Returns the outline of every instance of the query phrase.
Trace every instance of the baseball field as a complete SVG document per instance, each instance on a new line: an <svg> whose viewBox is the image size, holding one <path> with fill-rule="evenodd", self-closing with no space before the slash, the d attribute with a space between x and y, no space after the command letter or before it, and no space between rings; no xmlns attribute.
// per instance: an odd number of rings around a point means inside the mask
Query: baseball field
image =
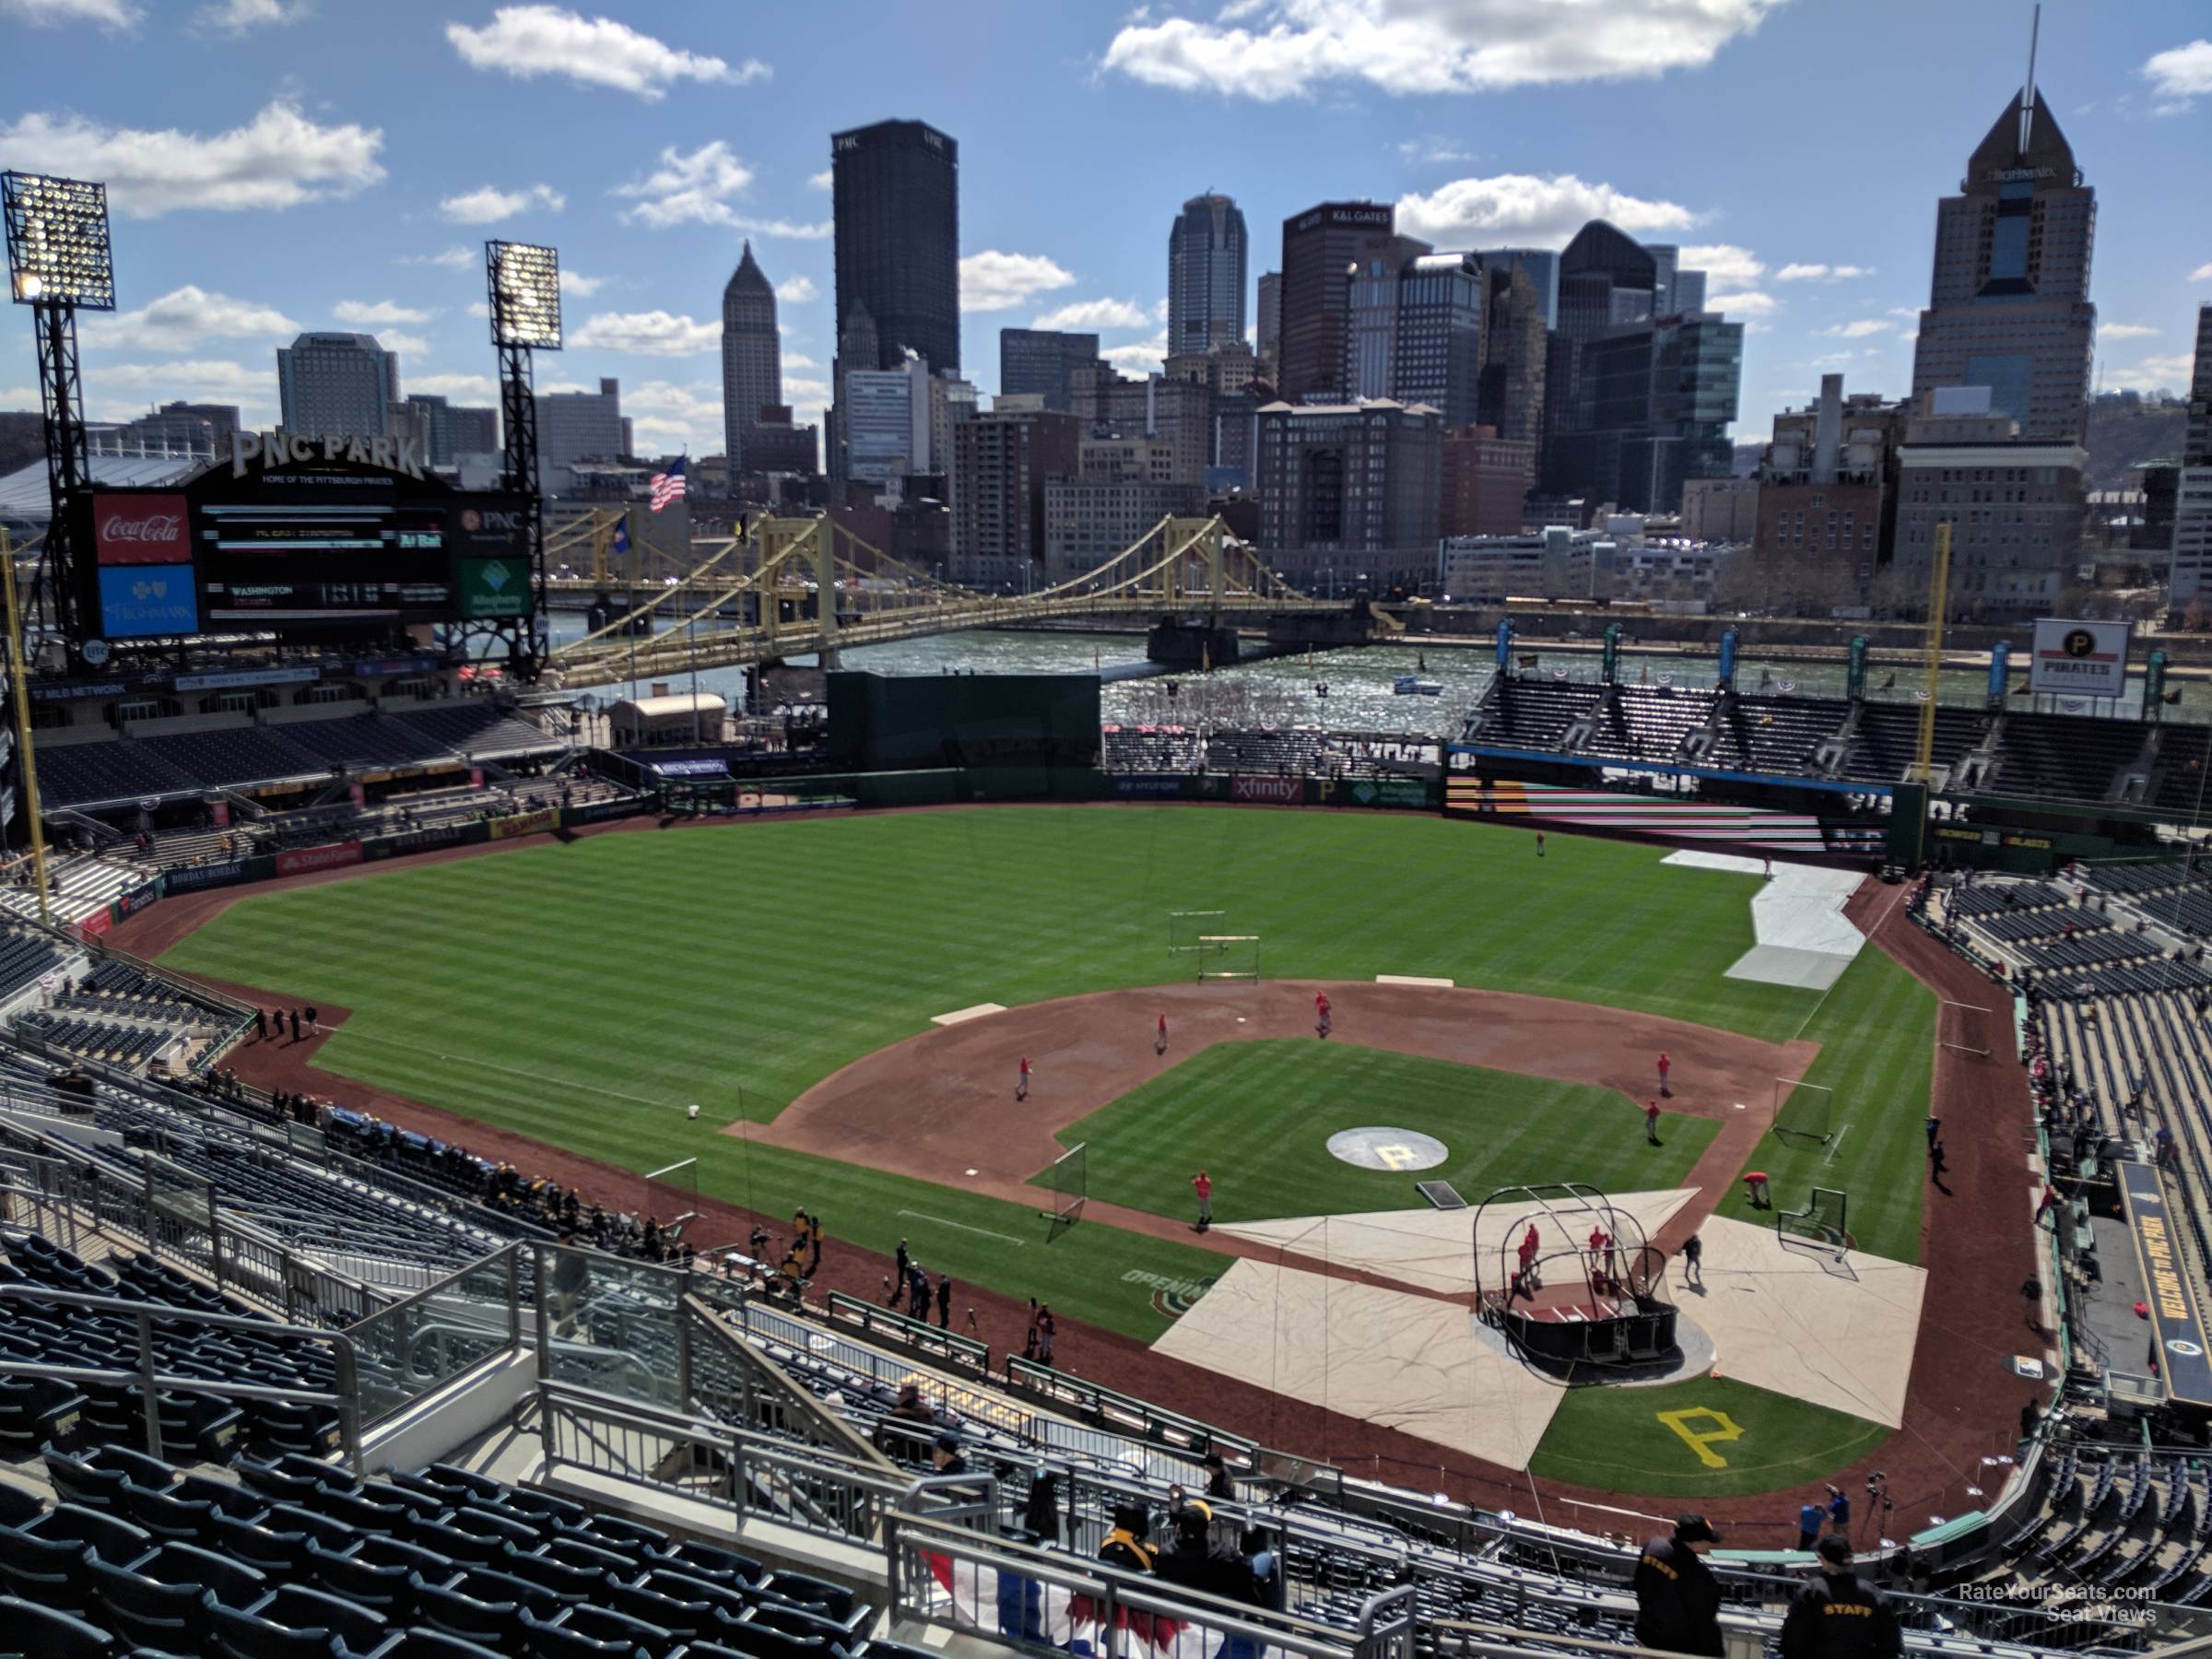
<svg viewBox="0 0 2212 1659"><path fill-rule="evenodd" d="M248 895L223 906L167 951L165 965L342 1016L312 1061L337 1095L345 1079L640 1173L695 1158L698 1193L771 1216L818 1210L838 1249L888 1253L902 1239L929 1267L1149 1344L1230 1265L1220 1236L1190 1232L1190 1174L1210 1170L1223 1223L1427 1208L1408 1177L1337 1161L1324 1147L1335 1129L1383 1124L1436 1136L1452 1154L1436 1171L1472 1198L1511 1183L1576 1180L1618 1193L1678 1189L1733 1132L1786 1206L1819 1186L1847 1190L1856 1251L1903 1264L1918 1257L1936 999L1881 950L1865 949L1826 994L1725 976L1753 943L1754 876L1664 864L1662 849L1553 835L1541 861L1524 832L1424 817L1176 807L1009 807L748 824L727 831L608 834ZM1566 1026L1598 1044L1624 1018L1811 1055L1803 1075L1834 1102L1826 1140L1730 1130L1730 1108L1762 1124L1771 1097L1694 1100L1688 1069L1650 1147L1637 1082L1574 1069L1571 1036L1522 1064L1467 1063L1448 1032L1426 1047L1376 1038L1347 993L1331 1042L1298 1039L1313 983L1369 987L1387 974L1578 1005ZM1577 1484L1668 1494L1771 1489L1848 1463L1888 1432L1881 1424L1732 1380L1732 1418L1762 1443L1715 1470L1634 1391L1575 1391L1529 1466ZM1194 988L1194 958L1170 951L1175 911L1218 912L1220 932L1259 936L1257 983ZM1186 1006L1252 1027L1153 1055L1153 1005L1097 1000L1147 986ZM1027 1181L1076 1143L1088 1154L1089 1210L1074 1229L1052 1229ZM1771 1230L1729 1171L1703 1194L1712 1214ZM1052 1019L1019 1018L1052 1003L1088 1046L1055 1053ZM959 1091L970 1140L947 1139L941 1106ZM838 1091L837 1112L800 1135L809 1102ZM1030 1104L1012 1099L1021 1054L1037 1064ZM939 1030L935 1018L986 1005L1010 1009ZM1467 1004L1466 1024L1500 1024L1504 1004ZM1496 1031L1470 1031L1466 1054L1495 1055Z"/></svg>

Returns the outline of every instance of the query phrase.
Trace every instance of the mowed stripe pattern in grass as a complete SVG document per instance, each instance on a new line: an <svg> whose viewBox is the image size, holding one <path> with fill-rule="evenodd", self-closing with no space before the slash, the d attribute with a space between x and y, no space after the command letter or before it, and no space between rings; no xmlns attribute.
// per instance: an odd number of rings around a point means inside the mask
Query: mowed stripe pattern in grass
<svg viewBox="0 0 2212 1659"><path fill-rule="evenodd" d="M763 1120L837 1066L925 1028L931 1015L984 1001L1015 1004L1185 977L1187 964L1166 951L1171 909L1220 909L1230 930L1262 934L1265 974L1359 980L1392 971L1640 1008L1776 1039L1793 1034L1817 1003L1812 994L1721 977L1751 941L1752 877L1662 865L1662 849L1555 836L1540 862L1524 833L1424 817L1195 808L1006 807L608 835L244 899L168 954L171 965L354 1010L321 1064L363 1081L641 1171L698 1155L705 1191L773 1213L820 1206L834 1233L887 1253L905 1235L950 1271L1144 1336L1160 1328L1147 1292L1117 1279L1120 1265L1196 1280L1218 1264L1211 1253L1122 1234L1103 1260L942 1227L936 1245L906 1209L1027 1240L1027 1211L833 1162L751 1148L709 1129L742 1114Z"/></svg>
<svg viewBox="0 0 2212 1659"><path fill-rule="evenodd" d="M1925 1181L1924 1124L1931 1098L1936 1009L1935 994L1885 954L1868 947L1855 959L1806 1026L1804 1035L1822 1049L1805 1079L1834 1089L1830 1140L1823 1146L1802 1135L1766 1135L1745 1167L1768 1172L1776 1206L1801 1209L1817 1185L1848 1193L1847 1226L1859 1250L1900 1261L1918 1261ZM1772 1213L1752 1210L1740 1182L1723 1196L1719 1214L1771 1226Z"/></svg>
<svg viewBox="0 0 2212 1659"><path fill-rule="evenodd" d="M1641 1109L1616 1091L1334 1042L1286 1039L1215 1044L1061 1133L1063 1144L1086 1143L1089 1196L1179 1218L1193 1215L1192 1174L1203 1167L1213 1177L1216 1218L1224 1222L1425 1207L1415 1181L1446 1179L1472 1203L1502 1185L1578 1180L1612 1194L1675 1187L1719 1129L1713 1121L1662 1114L1660 1147L1647 1145ZM1442 1164L1416 1173L1359 1169L1334 1157L1325 1143L1336 1130L1367 1125L1422 1131L1442 1142L1450 1153Z"/></svg>

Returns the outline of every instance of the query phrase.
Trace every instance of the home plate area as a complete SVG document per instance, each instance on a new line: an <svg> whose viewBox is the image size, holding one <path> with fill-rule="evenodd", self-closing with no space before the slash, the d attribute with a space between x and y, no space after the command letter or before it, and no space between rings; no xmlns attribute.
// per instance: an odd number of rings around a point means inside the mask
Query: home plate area
<svg viewBox="0 0 2212 1659"><path fill-rule="evenodd" d="M1507 1353L1469 1311L1476 1286L1470 1211L1388 1211L1224 1225L1217 1230L1277 1250L1275 1259L1242 1257L1153 1346L1171 1357L1513 1469L1525 1470L1565 1394L1559 1382ZM1923 1268L1855 1253L1839 1264L1827 1253L1787 1244L1770 1227L1710 1218L1699 1229L1704 1245L1702 1288L1685 1287L1679 1261L1667 1264L1667 1294L1704 1340L1685 1339L1685 1349L1714 1353L1713 1371L1736 1382L1891 1427L1900 1426L1926 1276ZM1683 1190L1612 1196L1653 1237L1696 1194ZM1486 1263L1526 1214L1500 1206L1484 1212ZM1403 1288L1339 1277L1330 1267L1356 1269Z"/></svg>

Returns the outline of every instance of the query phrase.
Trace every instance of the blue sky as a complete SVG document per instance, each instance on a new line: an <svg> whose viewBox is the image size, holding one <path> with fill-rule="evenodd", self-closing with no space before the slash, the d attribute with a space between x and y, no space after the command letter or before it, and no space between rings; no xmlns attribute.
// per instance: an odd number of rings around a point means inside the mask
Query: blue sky
<svg viewBox="0 0 2212 1659"><path fill-rule="evenodd" d="M1253 276L1276 265L1281 219L1322 198L1397 199L1403 226L1446 246L1561 241L1597 210L1638 235L1701 250L1714 300L1749 324L1739 439L1841 367L1853 390L1906 391L1915 309L1924 301L1935 206L2024 73L2026 0L1219 0L1135 7L1076 0L834 0L567 6L450 0L0 0L0 165L108 179L113 191L120 314L84 323L88 408L114 418L177 395L242 403L250 418L275 419L273 349L300 327L364 327L400 351L405 387L492 402L479 256L487 234L557 243L569 274L567 352L540 363L541 386L618 375L643 448L719 451L718 298L746 235L783 294L786 393L808 418L823 401L832 342L828 134L889 115L927 119L960 141L966 371L990 392L1002 325L1096 325L1127 371L1158 361L1168 224L1182 198L1210 187L1236 196L1253 231ZM2200 0L2050 0L2043 16L2040 80L2100 200L2095 284L2104 384L2183 387L2197 301L2212 298L2212 8ZM11 307L0 330L0 407L35 406L28 313Z"/></svg>

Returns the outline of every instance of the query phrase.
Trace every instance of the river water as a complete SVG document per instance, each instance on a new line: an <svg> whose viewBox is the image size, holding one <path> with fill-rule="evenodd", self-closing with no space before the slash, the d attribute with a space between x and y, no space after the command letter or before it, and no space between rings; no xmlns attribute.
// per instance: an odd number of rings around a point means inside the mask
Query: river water
<svg viewBox="0 0 2212 1659"><path fill-rule="evenodd" d="M1102 715L1112 723L1234 726L1321 725L1335 729L1455 735L1495 673L1493 648L1374 646L1266 660L1213 672L1116 681L1102 688ZM957 673L1088 673L1143 664L1145 639L1141 633L974 630L844 650L843 666L887 676L935 676ZM1747 653L1739 658L1736 685L1745 693L1793 689L1806 695L1843 696L1846 668L1842 663L1765 662ZM1717 668L1713 657L1622 653L1618 672L1622 681L1711 688ZM1598 673L1596 652L1551 650L1533 641L1519 650L1539 659L1530 673L1590 680ZM1916 667L1874 665L1867 674L1869 698L1910 703L1922 677ZM1959 670L1942 675L1939 698L1946 703L1972 704L1985 696L1986 673ZM2212 684L2186 680L2170 718L2212 721ZM742 700L742 675L735 668L700 671L696 688L721 694L735 710ZM1396 695L1393 680L1412 674L1442 685L1438 696ZM551 621L556 644L585 632L582 617L557 613ZM594 693L602 700L633 694L626 681ZM692 676L668 677L673 692L691 689Z"/></svg>

